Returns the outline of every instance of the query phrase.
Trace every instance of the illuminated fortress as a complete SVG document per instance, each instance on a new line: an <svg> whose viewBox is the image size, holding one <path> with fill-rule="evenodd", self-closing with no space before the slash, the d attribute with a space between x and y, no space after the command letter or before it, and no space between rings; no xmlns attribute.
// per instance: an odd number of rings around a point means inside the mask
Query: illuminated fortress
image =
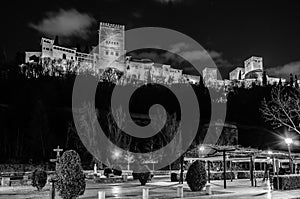
<svg viewBox="0 0 300 199"><path fill-rule="evenodd" d="M37 52L25 52L25 62L22 66L35 62L39 62L42 66L43 73L55 76L59 75L68 71L77 72L89 70L96 74L101 74L108 69L121 72L123 74L122 81L124 84L129 83L142 83L149 82L149 78L152 82L169 84L176 83L199 83L201 77L184 74L181 69L175 69L168 65L156 63L148 59L134 59L130 56L126 56L125 43L125 26L121 25L100 22L99 33L99 45L93 49L90 53L86 53L78 52L76 48L71 48L60 46L51 39L45 38L41 38L41 51ZM254 84L261 84L264 74L262 57L258 57L252 56L244 62L244 67L237 67L229 73L229 80L217 80L217 68L204 68L202 74L204 83L208 86L226 86L235 83L239 83L243 82L247 85ZM266 77L269 84L278 83L281 79L267 76ZM35 73L31 76L35 77L39 75ZM286 82L283 78L281 81Z"/></svg>

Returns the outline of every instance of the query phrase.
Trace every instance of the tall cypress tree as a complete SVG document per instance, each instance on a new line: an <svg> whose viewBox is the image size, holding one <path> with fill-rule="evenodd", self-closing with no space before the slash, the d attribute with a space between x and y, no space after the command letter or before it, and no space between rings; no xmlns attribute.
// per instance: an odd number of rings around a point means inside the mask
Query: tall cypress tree
<svg viewBox="0 0 300 199"><path fill-rule="evenodd" d="M292 74L290 74L290 86L293 87L294 83L294 79Z"/></svg>
<svg viewBox="0 0 300 199"><path fill-rule="evenodd" d="M54 45L59 45L59 38L57 34L54 41Z"/></svg>
<svg viewBox="0 0 300 199"><path fill-rule="evenodd" d="M295 77L295 88L299 88L298 79L296 74Z"/></svg>
<svg viewBox="0 0 300 199"><path fill-rule="evenodd" d="M280 77L278 84L278 86L282 86L282 82Z"/></svg>
<svg viewBox="0 0 300 199"><path fill-rule="evenodd" d="M267 76L265 71L263 71L262 83L264 87L265 86L267 85Z"/></svg>

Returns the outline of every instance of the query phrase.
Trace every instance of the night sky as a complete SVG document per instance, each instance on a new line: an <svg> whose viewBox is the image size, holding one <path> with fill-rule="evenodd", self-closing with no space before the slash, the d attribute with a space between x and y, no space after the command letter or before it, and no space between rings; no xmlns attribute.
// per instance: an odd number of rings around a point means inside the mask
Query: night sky
<svg viewBox="0 0 300 199"><path fill-rule="evenodd" d="M173 29L181 32L193 38L209 51L214 53L224 71L230 71L234 67L243 65L243 61L253 55L264 57L264 65L268 70L269 74L286 76L291 73L300 76L300 55L299 51L300 41L300 5L295 1L265 1L255 1L175 0L108 0L86 1L73 0L31 1L17 1L12 0L3 2L0 9L1 23L1 37L0 46L2 59L3 54L11 60L15 57L16 52L33 51L38 50L41 36L54 37L58 35L62 44L68 46L75 46L79 43L82 46L98 44L98 31L100 21L123 24L129 29L147 26L155 26Z"/></svg>

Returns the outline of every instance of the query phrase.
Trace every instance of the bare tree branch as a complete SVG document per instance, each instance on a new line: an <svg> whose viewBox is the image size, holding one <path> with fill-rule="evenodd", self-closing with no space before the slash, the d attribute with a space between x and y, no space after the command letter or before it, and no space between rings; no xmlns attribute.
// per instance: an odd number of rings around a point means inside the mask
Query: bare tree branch
<svg viewBox="0 0 300 199"><path fill-rule="evenodd" d="M271 94L271 98L267 101L265 98L263 101L260 110L266 122L270 123L274 127L276 128L284 126L289 128L300 134L300 129L299 125L300 117L300 98L299 91L290 87L283 87L279 86L272 89Z"/></svg>

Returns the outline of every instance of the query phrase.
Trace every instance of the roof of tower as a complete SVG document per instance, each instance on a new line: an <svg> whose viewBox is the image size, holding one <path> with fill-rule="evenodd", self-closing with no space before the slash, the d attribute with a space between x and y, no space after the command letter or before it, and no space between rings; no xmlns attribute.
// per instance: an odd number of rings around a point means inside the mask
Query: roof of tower
<svg viewBox="0 0 300 199"><path fill-rule="evenodd" d="M100 26L103 27L115 28L122 29L123 29L124 31L125 27L124 25L116 24L108 23L104 22L100 22Z"/></svg>

